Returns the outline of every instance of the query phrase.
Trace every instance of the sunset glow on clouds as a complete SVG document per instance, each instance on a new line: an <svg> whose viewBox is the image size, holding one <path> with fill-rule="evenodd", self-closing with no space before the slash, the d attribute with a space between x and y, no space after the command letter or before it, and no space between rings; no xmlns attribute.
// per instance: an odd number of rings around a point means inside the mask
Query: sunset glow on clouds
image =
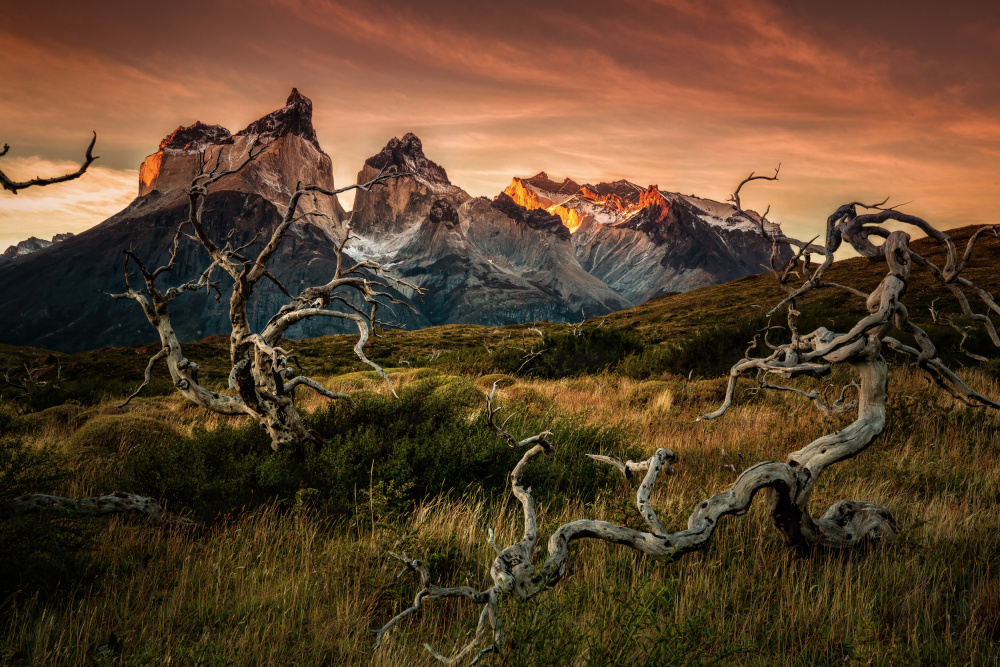
<svg viewBox="0 0 1000 667"><path fill-rule="evenodd" d="M72 232L94 225L136 195L136 167L170 130L199 120L236 130L281 105L293 85L313 100L319 141L334 160L337 183L353 182L362 162L392 137L415 131L429 156L446 168L452 181L475 195L495 196L515 176L545 172L583 182L621 178L723 200L745 174L781 166L782 180L748 191L744 202L761 209L770 203L773 217L794 234L818 234L826 215L844 201L892 198L941 227L994 221L1000 202L1000 92L995 72L1000 64L1000 18L993 7L942 12L938 3L890 2L867 4L845 0L829 7L799 2L504 2L484 6L454 2L259 0L239 3L176 2L159 14L144 4L108 2L95 9L68 2L9 10L0 29L0 53L12 72L0 80L0 139L13 147L0 166L14 170L14 156L63 161L79 159L91 130L97 130L103 171L87 173L75 190L65 185L0 201L0 245L41 233L35 224Z"/></svg>
<svg viewBox="0 0 1000 667"><path fill-rule="evenodd" d="M56 234L66 232L78 233L113 215L127 206L135 196L138 170L112 170L94 165L80 179L44 188L28 188L11 197L6 192L0 210L0 245L4 248L32 236L49 240ZM3 165L6 173L23 179L74 172L80 165L69 162L56 162L35 158L9 160Z"/></svg>

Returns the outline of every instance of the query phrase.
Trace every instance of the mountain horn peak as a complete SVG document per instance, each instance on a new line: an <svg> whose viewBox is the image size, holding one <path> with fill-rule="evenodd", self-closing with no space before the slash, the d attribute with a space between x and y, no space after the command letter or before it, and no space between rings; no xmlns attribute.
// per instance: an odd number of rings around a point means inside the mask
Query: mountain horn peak
<svg viewBox="0 0 1000 667"><path fill-rule="evenodd" d="M379 153L367 159L365 164L380 170L395 165L399 170L412 173L422 180L438 185L451 185L445 169L427 158L423 152L421 140L411 132L404 135L402 139L393 137Z"/></svg>
<svg viewBox="0 0 1000 667"><path fill-rule="evenodd" d="M243 130L237 132L235 136L256 135L260 138L267 138L276 139L291 134L299 136L311 143L316 149L322 152L312 121L312 101L300 93L297 88L293 88L283 108L274 111L251 123Z"/></svg>

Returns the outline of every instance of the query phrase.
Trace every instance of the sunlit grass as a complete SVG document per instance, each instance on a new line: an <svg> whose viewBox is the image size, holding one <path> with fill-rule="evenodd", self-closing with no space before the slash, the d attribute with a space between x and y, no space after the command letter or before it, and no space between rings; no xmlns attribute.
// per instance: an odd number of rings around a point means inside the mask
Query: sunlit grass
<svg viewBox="0 0 1000 667"><path fill-rule="evenodd" d="M556 588L527 603L505 600L501 614L510 642L493 659L495 664L940 664L990 664L1000 657L1000 540L996 533L1000 485L996 414L964 408L929 388L919 373L898 368L892 375L889 427L868 451L827 471L814 492L814 514L843 498L872 500L893 509L901 534L890 550L870 554L794 556L782 543L758 501L746 517L723 519L710 548L670 564L613 545L586 543L573 547L567 576ZM399 564L385 555L405 533L409 553L426 561L440 584L487 587L492 552L485 539L489 527L503 545L519 538L521 508L505 493L487 495L474 488L427 498L405 511L385 501L383 489L357 489L357 512L351 517L330 516L321 501L273 501L218 518L192 530L167 530L119 518L102 528L89 555L93 577L66 583L60 596L33 599L25 594L5 605L0 660L17 664L320 664L431 665L424 641L445 653L468 641L479 611L466 602L438 601L391 633L373 657L371 632L411 602L417 584L411 574L396 580ZM681 456L674 476L660 482L651 500L670 529L682 529L694 503L729 486L735 476L724 464L741 469L760 460L780 460L810 440L849 423L849 418L829 419L789 395L745 396L722 420L694 422L721 399L722 380L642 382L608 374L556 380L501 381L497 400L524 414L511 421L575 415L587 423L620 426L641 455L668 446ZM564 495L539 503L541 560L546 536L563 522L594 517L641 527L632 486L617 478L590 500ZM85 410L54 411L31 431L35 444L69 444L84 425L120 414L110 400ZM165 421L183 433L220 423L170 395L129 406L127 414ZM384 384L364 373L329 379L346 389L388 394ZM392 373L399 390L434 373L403 368ZM985 393L1000 394L992 376L970 371L968 380ZM96 653L113 632L120 642L119 652ZM327 400L311 396L301 401L307 412L323 408ZM87 484L69 481L65 492L84 495ZM88 460L75 455L83 480ZM473 381L488 392L492 377ZM468 409L472 421L481 408Z"/></svg>

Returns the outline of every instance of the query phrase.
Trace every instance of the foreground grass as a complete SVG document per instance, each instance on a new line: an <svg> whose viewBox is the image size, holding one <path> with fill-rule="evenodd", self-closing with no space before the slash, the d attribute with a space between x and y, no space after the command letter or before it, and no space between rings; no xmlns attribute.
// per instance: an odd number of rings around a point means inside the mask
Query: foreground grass
<svg viewBox="0 0 1000 667"><path fill-rule="evenodd" d="M428 563L439 584L487 587L491 552L484 535L491 526L504 545L518 539L520 510L502 487L513 453L479 434L482 394L498 377L448 378L427 370L402 370L393 375L412 411L439 409L434 395L462 403L461 410L438 417L441 429L461 434L459 441L427 439L449 457L484 456L495 462L497 486L441 482L433 491L413 492L430 469L397 470L388 484L379 471L402 439L372 450L389 431L370 431L351 419L391 421L380 405L393 405L369 374L330 378L363 398L357 412L327 412L326 400L310 396L303 404L330 443L345 441L342 460L358 449L367 475L354 483L350 512L331 500L338 489L289 488L216 516L194 530L166 530L124 518L101 524L79 571L59 582L54 593L33 592L29 582L3 605L0 663L71 665L102 664L436 664L421 646L425 642L446 653L468 640L479 611L465 602L437 602L387 636L378 654L371 655L372 631L410 603L417 583L385 555L404 534L408 551ZM525 604L508 599L500 611L509 641L492 664L526 665L693 664L992 664L1000 660L1000 543L996 520L1000 496L998 415L964 408L928 388L920 375L901 369L892 374L890 422L885 434L864 454L829 470L814 492L814 513L843 498L870 499L893 509L901 534L892 548L880 553L800 558L789 553L758 504L746 517L724 519L710 548L674 563L650 559L615 545L583 543L575 547L568 574L558 587ZM586 462L585 450L638 456L668 446L682 457L675 476L661 482L652 500L669 529L681 529L694 503L729 486L735 476L724 464L741 469L760 460L783 460L789 451L850 421L821 418L813 408L784 395L745 396L721 421L694 423L694 416L716 407L722 388L721 380L642 382L604 373L564 380L502 380L501 399L521 413L511 424L521 433L558 421L556 460L534 464L527 475L538 496L542 541L557 525L576 518L599 518L640 527L632 486ZM60 447L73 474L59 488L75 495L105 491L107 465L131 466L129 431L90 429L115 435L96 442L86 426L123 417L108 401L91 408L65 408L18 418L33 447ZM166 438L155 446L169 450L181 438L189 447L231 426L193 410L171 396L130 405L128 426ZM261 457L257 472L209 460L204 464L259 484L279 462ZM970 371L970 382L989 395L1000 395L993 377ZM113 650L97 653L114 632ZM574 470L574 480L560 479L559 470ZM174 429L166 437L149 422ZM242 457L259 456L248 444ZM165 486L169 495L189 487ZM593 436L593 450L580 438Z"/></svg>

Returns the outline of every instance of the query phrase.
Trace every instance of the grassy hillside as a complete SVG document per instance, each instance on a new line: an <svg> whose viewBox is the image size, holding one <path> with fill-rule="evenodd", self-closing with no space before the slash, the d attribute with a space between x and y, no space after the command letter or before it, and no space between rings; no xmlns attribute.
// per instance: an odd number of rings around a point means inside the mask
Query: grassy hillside
<svg viewBox="0 0 1000 667"><path fill-rule="evenodd" d="M639 459L664 446L681 456L674 476L659 485L651 500L670 530L680 530L695 503L726 488L743 468L763 460L783 460L787 453L850 422L850 417L826 418L794 396L744 393L723 420L705 423L693 418L718 406L725 384L717 374L737 359L761 322L760 309L780 298L771 278L763 276L659 299L580 327L541 323L544 341L525 327L449 326L415 332L391 332L371 343L368 354L387 367L401 399L352 357L350 336L289 342L314 377L355 397L354 406L303 393L297 400L324 443L296 457L270 451L264 431L245 420L210 416L173 393L163 370L148 394L123 409L114 407L137 383L152 349L105 349L68 356L35 349L0 347L0 357L52 374L61 365L65 386L23 399L6 390L0 403L0 500L31 490L79 497L120 490L153 495L199 523L191 529L163 529L136 519L76 520L46 514L0 521L0 664L325 664L432 665L424 641L446 653L468 640L480 610L463 603L438 601L391 633L373 657L371 632L410 603L418 585L385 555L404 534L410 555L424 559L440 584L487 586L491 552L485 532L492 527L503 545L517 538L520 509L509 495L508 474L518 457L485 427L484 396L497 379L516 435L553 430L557 456L530 464L528 478L538 502L542 542L561 523L581 517L639 526L633 486L584 455L592 452ZM668 564L613 545L585 543L574 547L567 576L556 588L523 605L508 599L501 609L509 644L485 665L993 664L1000 660L999 414L958 406L910 368L892 369L887 431L862 455L828 470L814 492L814 513L845 497L888 505L901 525L899 540L887 552L802 558L789 553L758 502L748 515L724 520L708 550ZM803 319L834 326L849 320L857 298L822 294L803 304ZM227 370L225 340L204 340L185 349L221 387ZM868 287L882 278L882 267L851 259L835 266L830 279ZM998 364L992 361L960 372L980 392L1000 397ZM921 325L935 291L917 277L906 300ZM969 277L999 292L1000 274L981 259ZM930 327L953 359L960 362L954 331ZM984 241L980 256L1000 263L1000 241ZM547 349L519 372L523 351Z"/></svg>

